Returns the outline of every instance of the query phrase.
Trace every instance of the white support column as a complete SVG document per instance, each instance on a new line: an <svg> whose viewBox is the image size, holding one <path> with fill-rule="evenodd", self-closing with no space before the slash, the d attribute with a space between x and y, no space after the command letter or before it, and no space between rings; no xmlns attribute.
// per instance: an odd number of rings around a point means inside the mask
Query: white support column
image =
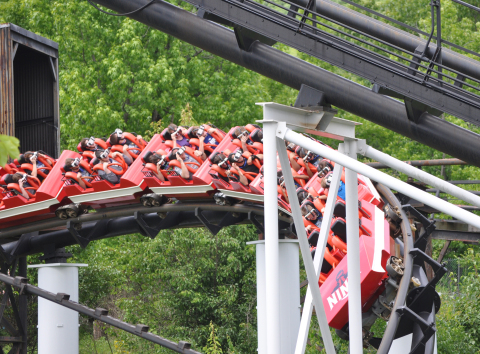
<svg viewBox="0 0 480 354"><path fill-rule="evenodd" d="M38 354L79 354L79 316L77 312L54 303L40 297L38 299ZM55 293L65 293L70 295L70 300L78 302L79 295L78 290L78 268L88 266L85 264L57 263L45 264L27 266L30 268L38 268L38 287L45 290Z"/></svg>
<svg viewBox="0 0 480 354"><path fill-rule="evenodd" d="M307 237L300 208L292 173L283 138L277 138L277 147L288 196L297 234L307 276L310 285L309 287L313 300L321 333L327 354L334 354L335 350L322 299L318 283L318 276L315 271L309 248ZM285 123L280 123L277 125L285 127Z"/></svg>
<svg viewBox="0 0 480 354"><path fill-rule="evenodd" d="M300 321L300 272L298 240L284 239L286 240L279 240L279 254L282 261L280 263L280 271L282 275L280 282L280 292L279 290L281 304L280 315L281 350L278 354L292 354L295 346L295 334L298 329ZM265 296L266 291L265 258L265 240L246 243L256 247L257 298L258 345L257 352L263 354L267 353L266 326L266 306L267 300Z"/></svg>
<svg viewBox="0 0 480 354"><path fill-rule="evenodd" d="M404 173L409 176L417 179L444 192L456 197L475 206L480 207L480 197L470 192L445 181L406 163L390 156L367 145L365 141L358 141L358 152L368 157L384 164L396 170Z"/></svg>
<svg viewBox="0 0 480 354"><path fill-rule="evenodd" d="M362 324L361 287L360 268L359 233L358 204L358 179L356 171L346 168L345 173L346 201L346 218L347 240L348 283L349 340L350 354L363 354ZM345 139L344 147L347 155L351 158L356 160L356 141L351 139Z"/></svg>
<svg viewBox="0 0 480 354"><path fill-rule="evenodd" d="M315 254L313 262L317 278L320 276L320 272L324 257L325 249L327 242L335 203L343 169L343 166L336 162L333 172L330 189L326 203L325 210L323 216L323 220L317 244L317 248ZM313 311L313 300L311 295L311 291L307 289L299 331L295 350L295 354L301 354L305 353L306 346L312 313ZM343 151L343 144L340 144L339 151ZM310 288L310 284L307 286Z"/></svg>
<svg viewBox="0 0 480 354"><path fill-rule="evenodd" d="M278 213L277 171L276 136L277 123L273 121L263 121L264 169L264 212L265 244L266 294L266 320L267 354L277 354L281 352L280 344L281 340L280 335L280 302L279 285L280 281L279 258Z"/></svg>

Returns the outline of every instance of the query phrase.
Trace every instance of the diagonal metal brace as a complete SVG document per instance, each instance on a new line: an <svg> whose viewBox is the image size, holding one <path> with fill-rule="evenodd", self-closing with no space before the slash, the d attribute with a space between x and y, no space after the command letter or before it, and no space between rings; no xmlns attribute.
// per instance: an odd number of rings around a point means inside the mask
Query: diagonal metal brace
<svg viewBox="0 0 480 354"><path fill-rule="evenodd" d="M425 262L429 264L433 269L435 273L434 277L433 278L428 284L426 287L435 287L438 282L443 276L447 272L447 268L429 256L421 250L417 248L413 248L410 252L411 255L415 258L419 257L420 258Z"/></svg>
<svg viewBox="0 0 480 354"><path fill-rule="evenodd" d="M67 229L75 240L83 249L86 248L90 241L89 239L82 236L80 234L76 228L75 230L74 224L72 221L68 221L67 224Z"/></svg>
<svg viewBox="0 0 480 354"><path fill-rule="evenodd" d="M432 232L436 229L435 220L430 220L409 204L401 206L403 210L413 216L420 221L425 231L415 240L414 247L425 251L427 243L427 239Z"/></svg>
<svg viewBox="0 0 480 354"><path fill-rule="evenodd" d="M10 254L7 253L4 249L2 245L0 245L0 257L6 264L11 265L15 257Z"/></svg>
<svg viewBox="0 0 480 354"><path fill-rule="evenodd" d="M153 239L157 236L160 230L159 228L153 228L149 226L148 225L144 219L142 214L137 211L137 212L134 213L134 219L137 223L143 232L141 233L145 236L147 236Z"/></svg>
<svg viewBox="0 0 480 354"><path fill-rule="evenodd" d="M429 339L435 334L436 330L435 323L428 323L409 308L404 306L397 308L397 313L401 316L405 316L419 325L424 335L421 341L415 346L410 353L416 353L419 346L425 346Z"/></svg>
<svg viewBox="0 0 480 354"><path fill-rule="evenodd" d="M249 211L248 214L248 219L257 229L260 233L265 234L264 226L260 223L256 217L257 214L251 211Z"/></svg>
<svg viewBox="0 0 480 354"><path fill-rule="evenodd" d="M198 207L196 208L195 209L195 215L202 224L215 236L222 228L221 226L215 225L210 223L203 214L201 210L202 209Z"/></svg>

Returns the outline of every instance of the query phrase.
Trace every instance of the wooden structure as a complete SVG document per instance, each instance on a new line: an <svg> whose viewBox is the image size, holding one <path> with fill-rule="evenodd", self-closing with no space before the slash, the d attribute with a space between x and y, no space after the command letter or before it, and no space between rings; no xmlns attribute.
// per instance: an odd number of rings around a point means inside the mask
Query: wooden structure
<svg viewBox="0 0 480 354"><path fill-rule="evenodd" d="M50 40L12 24L0 24L0 134L15 136L21 140L20 151L30 151L42 150L54 157L58 157L60 152L59 135L59 97L58 74L58 44Z"/></svg>

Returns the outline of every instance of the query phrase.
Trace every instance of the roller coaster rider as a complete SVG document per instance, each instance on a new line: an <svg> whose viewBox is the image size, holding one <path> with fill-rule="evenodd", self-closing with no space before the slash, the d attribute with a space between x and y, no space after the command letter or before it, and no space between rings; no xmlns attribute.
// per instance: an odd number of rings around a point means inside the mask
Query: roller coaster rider
<svg viewBox="0 0 480 354"><path fill-rule="evenodd" d="M77 180L80 186L85 189L87 188L85 183L82 178L83 177L91 177L91 173L81 166L81 159L79 158L68 158L65 160L64 171L67 172L72 172L77 173Z"/></svg>
<svg viewBox="0 0 480 354"><path fill-rule="evenodd" d="M323 159L320 155L317 155L312 152L301 147L297 146L295 152L299 158L303 160L302 165L305 165L305 169L309 177L313 177L314 174L310 167L310 163L317 169L319 164ZM294 158L289 158L293 168L297 171L302 167L298 162L298 160Z"/></svg>
<svg viewBox="0 0 480 354"><path fill-rule="evenodd" d="M135 138L132 137L134 136L138 142L143 137L134 133L125 133L120 129L116 129L115 132L110 135L109 141L112 146L119 145L123 146L123 156L126 163L130 166L133 162L136 157L140 152L141 149L134 141L130 140ZM138 150L134 149L128 149L131 148L139 148ZM131 139L129 139L129 135Z"/></svg>
<svg viewBox="0 0 480 354"><path fill-rule="evenodd" d="M151 172L155 174L157 178L163 182L167 181L166 180L161 170L167 170L169 169L169 165L167 155L161 155L158 153L152 153L148 158L148 162L153 163L156 167L157 172L151 171Z"/></svg>
<svg viewBox="0 0 480 354"><path fill-rule="evenodd" d="M13 174L9 174L5 175L2 179L2 183L9 184L14 183L18 184L22 196L27 199L31 199L25 188L29 188L31 195L34 195L37 191L28 187L32 187L28 182L28 174L15 173Z"/></svg>
<svg viewBox="0 0 480 354"><path fill-rule="evenodd" d="M206 129L203 125L198 127L192 127L191 131L190 136L197 137L199 141L199 145L198 150L195 150L195 156L201 156L202 160L206 160L207 156L205 149L205 143L212 148L210 149L214 149L218 146L219 142L211 135L215 133L215 128L210 128Z"/></svg>
<svg viewBox="0 0 480 354"><path fill-rule="evenodd" d="M302 214L306 220L312 223L317 227L320 228L322 224L323 219L323 215L322 214L314 205L310 200L306 199L302 204L301 206L301 210ZM305 228L309 231L311 231L313 225L309 225Z"/></svg>
<svg viewBox="0 0 480 354"><path fill-rule="evenodd" d="M89 137L91 138L83 138L80 142L80 146L83 152L84 151L95 151L98 147L95 140L97 140L93 137Z"/></svg>
<svg viewBox="0 0 480 354"><path fill-rule="evenodd" d="M232 136L234 139L238 139L245 142L246 144L251 145L253 144L253 142L250 138L249 135L249 131L243 127L237 127L234 131L232 135ZM244 152L245 151L248 149L244 148ZM244 139L245 137L245 141Z"/></svg>
<svg viewBox="0 0 480 354"><path fill-rule="evenodd" d="M325 189L329 189L331 184L331 181L333 176L333 172L328 172L323 178L321 182L321 186ZM346 189L344 181L340 181L340 183L338 191L337 196L345 201L346 201Z"/></svg>
<svg viewBox="0 0 480 354"><path fill-rule="evenodd" d="M113 169L119 171L123 170L117 163L113 158L119 156L121 159L122 154L118 152L113 152L110 158L109 155L109 150L97 149L95 153L96 158L99 160L103 167L103 169L98 170L98 174L101 178L106 180L114 185L120 183L120 176L114 173L109 169ZM113 163L115 165L109 165Z"/></svg>
<svg viewBox="0 0 480 354"><path fill-rule="evenodd" d="M181 147L186 146L191 147L191 145L187 136L187 130L183 127L178 127L178 126L174 124L170 124L167 130L170 135L173 142L173 147Z"/></svg>
<svg viewBox="0 0 480 354"><path fill-rule="evenodd" d="M46 155L39 152L34 152L28 151L23 154L23 159L21 156L20 160L30 164L33 166L32 170L29 174L33 177L38 177L38 169L42 169L44 172L44 174L48 174L50 170L41 168L46 167L46 164L48 164L52 167L54 163L51 158ZM40 161L40 159L44 161L44 162Z"/></svg>
<svg viewBox="0 0 480 354"><path fill-rule="evenodd" d="M246 159L242 155L243 151L248 151L247 145L249 138L247 134L242 134L240 139L242 146L242 150L238 150L234 153L228 155L229 160L232 165L234 164L246 172L259 173L259 167L255 166L254 162L256 158L257 159L263 162L263 154L259 154L253 155L253 154Z"/></svg>
<svg viewBox="0 0 480 354"><path fill-rule="evenodd" d="M230 178L234 178L232 170L234 170L238 175L238 179L241 184L248 187L248 180L237 165L233 166L229 165L229 160L224 153L216 153L213 157L212 162L225 171L225 176L221 173L217 173L218 177L228 183L230 182Z"/></svg>
<svg viewBox="0 0 480 354"><path fill-rule="evenodd" d="M259 172L259 167L257 167L254 163L255 159L263 160L263 155L259 154L260 155L252 155L248 158L244 158L242 155L242 150L237 150L236 152L232 153L229 154L228 159L232 166L233 167L237 167L241 169L246 172L260 173Z"/></svg>
<svg viewBox="0 0 480 354"><path fill-rule="evenodd" d="M185 150L182 146L182 148L175 147L170 153L173 159L173 156L179 163L180 161L181 167L174 166L173 169L176 172L183 178L189 180L193 179L193 173L188 170L186 163L190 163L190 165L194 170L198 169L198 161L189 155L185 154Z"/></svg>

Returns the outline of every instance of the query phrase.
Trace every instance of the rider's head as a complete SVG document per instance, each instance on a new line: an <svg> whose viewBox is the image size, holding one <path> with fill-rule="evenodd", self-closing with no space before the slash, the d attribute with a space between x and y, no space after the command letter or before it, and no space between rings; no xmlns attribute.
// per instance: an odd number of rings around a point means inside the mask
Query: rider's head
<svg viewBox="0 0 480 354"><path fill-rule="evenodd" d="M95 142L95 138L93 137L89 137L91 138L83 138L80 143L82 151L87 151L89 150L92 151L96 149L97 147L96 143Z"/></svg>
<svg viewBox="0 0 480 354"><path fill-rule="evenodd" d="M9 183L18 183L23 177L24 176L20 173L16 173L12 175L10 175L11 177L11 182ZM7 178L4 179L7 180Z"/></svg>
<svg viewBox="0 0 480 354"><path fill-rule="evenodd" d="M217 153L212 160L213 163L218 165L220 168L227 169L229 168L229 159L222 153Z"/></svg>
<svg viewBox="0 0 480 354"><path fill-rule="evenodd" d="M123 131L120 129L116 129L115 132L110 135L110 144L112 145L116 145L120 144L122 145L126 143L126 139L125 139Z"/></svg>
<svg viewBox="0 0 480 354"><path fill-rule="evenodd" d="M65 161L64 169L66 173L67 172L71 171L78 172L80 168L80 159L78 158L67 158Z"/></svg>
<svg viewBox="0 0 480 354"><path fill-rule="evenodd" d="M34 154L34 152L28 151L23 154L24 158L24 160L28 163L32 163L31 158Z"/></svg>
<svg viewBox="0 0 480 354"><path fill-rule="evenodd" d="M97 158L98 159L103 162L108 162L109 160L109 152L108 148L107 150L101 149L99 149L95 151L95 155Z"/></svg>
<svg viewBox="0 0 480 354"><path fill-rule="evenodd" d="M301 208L302 215L308 220L310 221L314 221L318 219L318 218L322 216L321 212L317 209L316 208L313 203L307 200L302 203Z"/></svg>
<svg viewBox="0 0 480 354"><path fill-rule="evenodd" d="M333 173L331 172L329 172L322 178L321 183L322 188L327 189L330 187L331 182L333 175Z"/></svg>

